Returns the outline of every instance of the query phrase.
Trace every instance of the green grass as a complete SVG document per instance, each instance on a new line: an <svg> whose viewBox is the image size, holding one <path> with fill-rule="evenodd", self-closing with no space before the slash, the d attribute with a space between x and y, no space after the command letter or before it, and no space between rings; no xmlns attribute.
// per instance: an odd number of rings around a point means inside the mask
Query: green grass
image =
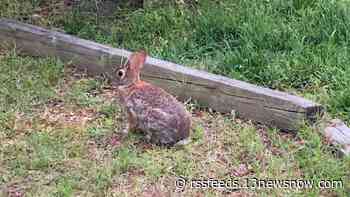
<svg viewBox="0 0 350 197"><path fill-rule="evenodd" d="M349 8L349 2L344 0L333 1L317 0L301 1L297 0L247 1L234 1L228 0L217 2L202 0L195 6L189 5L185 6L178 2L166 3L161 6L150 6L143 9L128 9L126 6L103 15L96 16L95 9L95 1L88 1L74 9L65 9L60 1L49 5L42 1L35 1L24 3L6 1L0 8L4 11L0 16L6 16L45 26L52 26L60 28L68 33L107 44L132 50L144 48L153 56L232 77L276 89L292 91L310 98L326 106L329 112L348 121L350 116L349 111L349 65L349 35L348 31L350 27ZM43 13L40 19L33 18L33 13L41 15L42 11L38 7L53 11L47 14Z"/></svg>
<svg viewBox="0 0 350 197"><path fill-rule="evenodd" d="M0 129L10 135L13 134L9 129L13 126L16 113L27 112L32 111L34 106L43 104L49 99L55 97L55 87L59 82L63 75L63 64L56 60L52 59L45 59L35 60L32 58L27 57L23 58L18 58L14 51L2 57L0 63L0 83L2 84L0 88Z"/></svg>
<svg viewBox="0 0 350 197"><path fill-rule="evenodd" d="M241 180L248 177L283 179L334 180L342 180L344 187L327 189L314 188L306 190L280 189L240 190L235 193L265 196L347 196L350 192L350 158L337 158L329 146L313 127L305 126L295 135L281 133L275 129L264 128L223 115L203 112L193 116L192 142L185 147L166 149L145 144L137 133L124 136L117 132L121 127L121 108L110 99L105 83L85 77L73 77L70 68L64 66L59 60L24 57L18 56L15 51L0 50L0 192L16 191L31 196L112 196L112 192L122 196L174 194L174 181L179 175L190 179L209 178L225 179L234 177ZM16 1L3 0L0 4L0 17L8 17L42 26L60 28L68 33L118 47L133 50L144 48L153 56L268 87L294 93L325 105L330 116L350 121L350 88L349 29L350 25L349 2L344 0L332 1L319 0L221 1L202 0L196 3L183 4L180 0L161 4L151 3L144 9L121 7L103 15L92 13L96 8L93 0L85 1L86 5L73 9L65 8L60 0L49 3L45 0L35 1ZM224 196L226 192L210 189L197 190L186 188L183 195ZM246 166L246 174L236 177L238 166ZM191 111L198 111L195 107L188 106Z"/></svg>

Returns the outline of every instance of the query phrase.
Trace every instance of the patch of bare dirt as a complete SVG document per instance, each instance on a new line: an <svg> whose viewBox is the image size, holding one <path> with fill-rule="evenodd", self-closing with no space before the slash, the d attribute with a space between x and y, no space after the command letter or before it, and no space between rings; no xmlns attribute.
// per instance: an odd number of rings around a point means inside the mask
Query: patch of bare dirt
<svg viewBox="0 0 350 197"><path fill-rule="evenodd" d="M69 10L73 7L72 6L76 4L77 0L53 0L49 1L44 1L40 2L38 6L35 8L34 13L40 17L44 17L59 15L63 15L65 11Z"/></svg>
<svg viewBox="0 0 350 197"><path fill-rule="evenodd" d="M61 125L65 126L63 125L77 126L84 127L88 122L93 120L97 118L98 114L95 109L91 108L87 108L75 109L74 107L68 108L63 104L65 103L56 103L56 104L45 107L44 111L40 116L41 119L46 121L48 124Z"/></svg>
<svg viewBox="0 0 350 197"><path fill-rule="evenodd" d="M261 127L257 129L257 132L261 138L261 139L265 146L273 155L280 156L283 154L283 151L277 147L273 145L272 141L267 132L267 128L265 127Z"/></svg>
<svg viewBox="0 0 350 197"><path fill-rule="evenodd" d="M162 191L162 190L159 186L155 185L151 185L147 187L146 187L142 193L142 196L149 197L165 197L169 196L170 197L171 195L169 191L165 192L166 191Z"/></svg>
<svg viewBox="0 0 350 197"><path fill-rule="evenodd" d="M9 197L23 197L25 193L24 188L23 189L20 185L16 184L14 184L9 186L2 192Z"/></svg>
<svg viewBox="0 0 350 197"><path fill-rule="evenodd" d="M123 138L123 137L125 137L115 133L110 134L112 135L107 135L103 137L98 141L93 140L89 140L87 143L87 147L88 155L89 159L94 161L101 162L112 158L112 154L113 150L120 148L122 146Z"/></svg>

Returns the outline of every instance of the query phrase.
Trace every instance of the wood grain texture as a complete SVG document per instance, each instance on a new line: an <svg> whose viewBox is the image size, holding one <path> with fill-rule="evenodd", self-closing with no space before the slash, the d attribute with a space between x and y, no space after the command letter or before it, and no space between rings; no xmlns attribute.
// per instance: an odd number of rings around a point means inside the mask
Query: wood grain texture
<svg viewBox="0 0 350 197"><path fill-rule="evenodd" d="M322 113L323 109L321 105L297 96L295 96L282 92L260 87L244 82L190 68L169 62L149 57L142 72L142 78L146 81L159 86L183 100L190 98L197 101L201 104L223 113L235 111L239 117L259 122L270 126L274 126L283 130L297 130L300 124L304 121L308 121L313 122L318 115ZM123 60L125 61L131 52L126 50L118 49L58 32L57 32L7 19L2 19L0 22L0 44L12 47L14 43L18 51L23 54L42 57L53 56L60 58L63 62L70 62L94 75L103 74L109 78L114 77L110 74L113 67L120 65Z"/></svg>

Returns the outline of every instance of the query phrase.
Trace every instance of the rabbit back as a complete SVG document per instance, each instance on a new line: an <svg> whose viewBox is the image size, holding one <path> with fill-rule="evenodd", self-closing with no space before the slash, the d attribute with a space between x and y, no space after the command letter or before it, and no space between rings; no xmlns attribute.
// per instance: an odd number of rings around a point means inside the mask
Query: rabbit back
<svg viewBox="0 0 350 197"><path fill-rule="evenodd" d="M136 121L136 128L147 135L152 143L164 145L171 145L181 140L188 138L191 125L190 115L188 113L182 103L178 102L174 97L160 88L144 82L142 82L131 89L128 94L122 99L127 109Z"/></svg>

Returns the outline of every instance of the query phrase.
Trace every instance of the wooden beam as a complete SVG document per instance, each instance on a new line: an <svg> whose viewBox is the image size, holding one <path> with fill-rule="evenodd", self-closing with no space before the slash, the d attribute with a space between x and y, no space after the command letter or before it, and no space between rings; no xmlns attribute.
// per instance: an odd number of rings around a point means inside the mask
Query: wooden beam
<svg viewBox="0 0 350 197"><path fill-rule="evenodd" d="M142 74L143 79L161 87L175 95L181 100L191 98L206 106L223 113L230 112L233 110L237 112L238 117L255 121L284 130L296 130L304 120L313 122L319 113L323 111L322 106L300 97L258 86L221 76L212 74L180 65L149 57L145 65ZM104 74L108 77L112 77L110 74L113 67L118 65L130 55L129 51L114 48L58 32L49 30L35 26L26 24L12 20L2 19L0 22L0 43L9 46L15 45L19 52L26 55L46 57L47 56L57 57L66 62L70 62L79 67L85 69L92 74Z"/></svg>

